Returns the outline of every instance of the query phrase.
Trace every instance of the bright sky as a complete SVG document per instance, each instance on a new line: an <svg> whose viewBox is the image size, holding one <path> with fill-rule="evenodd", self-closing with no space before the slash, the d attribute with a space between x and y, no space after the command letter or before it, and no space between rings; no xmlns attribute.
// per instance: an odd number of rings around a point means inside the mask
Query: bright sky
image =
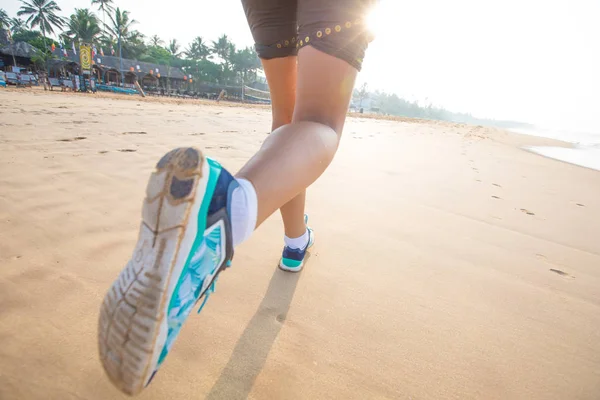
<svg viewBox="0 0 600 400"><path fill-rule="evenodd" d="M380 13L374 19L378 35L368 51L359 83L367 82L370 89L383 89L409 99L428 101L454 111L469 112L476 116L518 120L552 126L571 127L575 129L600 129L600 123L594 119L600 109L600 1L596 0L381 0ZM129 11L139 23L137 29L148 36L157 34L166 41L175 38L186 45L197 35L212 41L224 32L239 46L253 45L240 0L222 0L210 2L183 0L154 7L138 0L116 0L117 5ZM56 0L67 16L75 7L88 7L89 2L82 0ZM17 0L8 0L2 5L12 17L20 6Z"/></svg>

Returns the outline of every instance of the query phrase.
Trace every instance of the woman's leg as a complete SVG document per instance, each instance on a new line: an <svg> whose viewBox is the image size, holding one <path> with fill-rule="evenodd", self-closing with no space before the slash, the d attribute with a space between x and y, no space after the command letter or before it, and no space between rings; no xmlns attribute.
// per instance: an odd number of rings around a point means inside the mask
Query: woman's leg
<svg viewBox="0 0 600 400"><path fill-rule="evenodd" d="M292 124L285 125L273 131L261 148L238 173L236 177L246 179L252 183L256 192L258 202L257 227L274 212L301 193L323 173L332 160L337 148L347 109L350 101L357 70L346 62L311 47L305 47L298 53L298 79L296 101Z"/></svg>
<svg viewBox="0 0 600 400"><path fill-rule="evenodd" d="M269 87L272 109L272 131L284 125L291 123L294 111L295 103L297 79L297 56L292 55L286 57L261 60L265 73Z"/></svg>
<svg viewBox="0 0 600 400"><path fill-rule="evenodd" d="M294 111L296 94L297 74L297 56L289 56L287 57L261 60L269 86L271 96L272 112L272 131L292 122ZM285 235L291 238L296 238L301 236L306 232L306 227L304 222L305 200L305 193L304 191L279 208L281 213L284 225Z"/></svg>

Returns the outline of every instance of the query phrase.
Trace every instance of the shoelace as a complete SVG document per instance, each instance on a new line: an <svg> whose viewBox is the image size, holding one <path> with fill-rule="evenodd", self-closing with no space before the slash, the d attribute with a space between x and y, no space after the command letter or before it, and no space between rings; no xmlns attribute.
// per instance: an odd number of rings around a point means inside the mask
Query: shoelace
<svg viewBox="0 0 600 400"><path fill-rule="evenodd" d="M206 303L210 295L211 294L215 292L216 284L219 275L217 275L210 286L206 291L204 294L204 299L200 307L197 312L198 315L202 310ZM231 260L228 260L226 264L226 268L232 267L231 266Z"/></svg>
<svg viewBox="0 0 600 400"><path fill-rule="evenodd" d="M200 307L197 312L199 314L202 310L211 294L215 292L215 287L218 277L218 275L209 287L204 294L204 299Z"/></svg>

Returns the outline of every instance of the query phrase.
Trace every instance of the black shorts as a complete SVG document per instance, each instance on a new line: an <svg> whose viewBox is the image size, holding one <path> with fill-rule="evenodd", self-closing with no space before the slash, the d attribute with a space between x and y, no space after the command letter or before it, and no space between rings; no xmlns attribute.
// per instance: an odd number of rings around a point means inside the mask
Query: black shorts
<svg viewBox="0 0 600 400"><path fill-rule="evenodd" d="M365 19L370 10L379 0L242 0L243 5L259 57L263 59L271 59L296 55L299 48L310 45L319 50L347 62L360 71L366 50L373 37L366 25Z"/></svg>

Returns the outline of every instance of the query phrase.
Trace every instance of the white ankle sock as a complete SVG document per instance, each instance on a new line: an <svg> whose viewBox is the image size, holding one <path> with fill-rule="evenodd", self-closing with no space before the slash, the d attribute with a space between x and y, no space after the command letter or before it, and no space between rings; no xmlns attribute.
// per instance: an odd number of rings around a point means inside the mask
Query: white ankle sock
<svg viewBox="0 0 600 400"><path fill-rule="evenodd" d="M307 246L309 239L309 237L308 228L303 235L297 238L290 238L286 236L284 236L284 241L286 246L295 249L302 249Z"/></svg>
<svg viewBox="0 0 600 400"><path fill-rule="evenodd" d="M249 238L255 229L257 220L257 197L256 192L251 182L244 178L236 179L240 186L233 190L230 209L231 213L232 236L234 248Z"/></svg>

